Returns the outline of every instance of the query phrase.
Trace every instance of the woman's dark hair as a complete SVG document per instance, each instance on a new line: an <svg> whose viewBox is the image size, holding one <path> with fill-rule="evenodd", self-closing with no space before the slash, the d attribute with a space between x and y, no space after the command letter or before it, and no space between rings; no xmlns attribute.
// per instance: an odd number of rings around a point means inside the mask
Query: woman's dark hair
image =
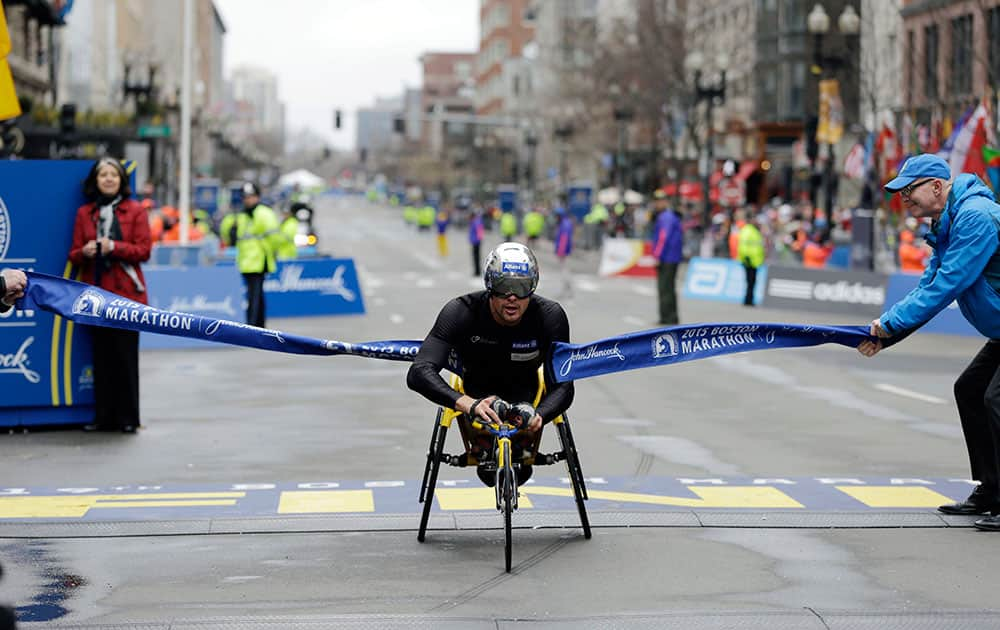
<svg viewBox="0 0 1000 630"><path fill-rule="evenodd" d="M97 176L101 166L110 165L117 169L120 178L120 182L119 195L124 199L130 197L132 193L129 183L129 179L124 167L119 160L114 158L105 156L97 160L92 167L84 181L83 188L84 195L87 200L92 202L97 200L101 195L97 185Z"/></svg>

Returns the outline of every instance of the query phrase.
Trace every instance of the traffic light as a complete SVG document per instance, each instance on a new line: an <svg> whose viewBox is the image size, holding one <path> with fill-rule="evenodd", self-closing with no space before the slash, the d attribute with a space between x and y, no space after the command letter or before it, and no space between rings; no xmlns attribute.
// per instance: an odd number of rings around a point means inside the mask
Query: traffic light
<svg viewBox="0 0 1000 630"><path fill-rule="evenodd" d="M66 103L61 106L59 116L59 123L62 133L66 134L70 134L74 132L76 128L76 103Z"/></svg>
<svg viewBox="0 0 1000 630"><path fill-rule="evenodd" d="M367 162L367 155L368 151L367 148L361 148L360 151L360 160L363 164Z"/></svg>
<svg viewBox="0 0 1000 630"><path fill-rule="evenodd" d="M405 120L401 117L394 117L393 124L394 132L402 134L405 133Z"/></svg>
<svg viewBox="0 0 1000 630"><path fill-rule="evenodd" d="M329 159L332 155L332 150L328 147L324 147L322 154L324 160Z"/></svg>
<svg viewBox="0 0 1000 630"><path fill-rule="evenodd" d="M341 129L341 110L338 109L334 111L334 125L335 129Z"/></svg>

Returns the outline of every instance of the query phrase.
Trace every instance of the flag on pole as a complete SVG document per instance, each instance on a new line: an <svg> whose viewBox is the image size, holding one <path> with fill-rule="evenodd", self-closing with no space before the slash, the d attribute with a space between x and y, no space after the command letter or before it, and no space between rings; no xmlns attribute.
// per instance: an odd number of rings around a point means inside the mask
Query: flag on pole
<svg viewBox="0 0 1000 630"><path fill-rule="evenodd" d="M856 143L848 153L844 161L843 172L846 177L857 180L863 179L865 171L865 147L860 143Z"/></svg>
<svg viewBox="0 0 1000 630"><path fill-rule="evenodd" d="M11 72L6 58L11 49L11 42L3 8L0 5L0 120L5 120L21 115L21 109L17 97Z"/></svg>
<svg viewBox="0 0 1000 630"><path fill-rule="evenodd" d="M982 148L982 153L985 164L986 172L989 182L995 193L1000 192L1000 150L989 146Z"/></svg>
<svg viewBox="0 0 1000 630"><path fill-rule="evenodd" d="M987 114L986 109L981 103L960 128L956 129L955 137L948 160L953 176L963 173L971 173L985 179L986 175L983 154L983 149L986 145L986 136L985 129Z"/></svg>

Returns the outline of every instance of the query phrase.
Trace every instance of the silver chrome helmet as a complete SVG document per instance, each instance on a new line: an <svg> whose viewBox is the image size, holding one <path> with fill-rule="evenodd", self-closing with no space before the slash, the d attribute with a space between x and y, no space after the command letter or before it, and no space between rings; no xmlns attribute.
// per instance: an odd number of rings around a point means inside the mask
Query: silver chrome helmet
<svg viewBox="0 0 1000 630"><path fill-rule="evenodd" d="M484 276L485 287L490 293L504 296L513 294L520 298L525 298L533 294L538 285L539 275L538 266L535 256L529 248L522 244L515 242L506 242L497 246L487 257Z"/></svg>

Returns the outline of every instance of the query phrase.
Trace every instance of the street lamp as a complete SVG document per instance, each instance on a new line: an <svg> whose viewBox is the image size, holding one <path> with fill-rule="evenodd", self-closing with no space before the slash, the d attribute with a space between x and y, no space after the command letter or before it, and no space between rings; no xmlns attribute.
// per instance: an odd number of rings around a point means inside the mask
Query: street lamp
<svg viewBox="0 0 1000 630"><path fill-rule="evenodd" d="M830 18L821 4L817 2L807 17L807 29L814 37L812 72L814 76L821 77L828 68L832 72L850 63L850 59L834 55L828 56L823 53L824 36L830 31ZM831 141L827 141L828 154L822 177L822 188L824 192L824 206L826 217L828 235L833 223L834 174L835 144ZM858 35L860 28L860 18L852 5L848 4L838 18L837 25L840 33L849 38ZM817 108L822 105L818 100ZM848 45L849 52L853 47Z"/></svg>
<svg viewBox="0 0 1000 630"><path fill-rule="evenodd" d="M725 104L726 80L726 72L729 62L728 56L724 53L719 53L716 59L716 66L719 72L719 80L707 85L702 82L702 75L705 62L703 54L699 51L694 51L685 58L685 66L687 71L693 74L695 106L702 101L706 102L706 145L705 161L702 167L703 201L704 206L702 218L702 227L707 230L710 219L710 179L714 158L714 131L713 108L716 103Z"/></svg>
<svg viewBox="0 0 1000 630"><path fill-rule="evenodd" d="M572 137L575 131L572 120L573 112L570 107L566 106L561 113L554 126L553 133L559 141L560 160L559 169L559 189L556 196L566 193L568 183L567 162L567 152L569 139Z"/></svg>
<svg viewBox="0 0 1000 630"><path fill-rule="evenodd" d="M619 201L623 203L625 191L628 187L627 174L628 169L627 148L627 141L628 125L634 117L634 110L631 105L630 99L634 96L635 90L631 88L628 95L624 94L618 84L612 83L609 87L609 92L615 101L613 107L613 116L618 125L618 151L616 161L616 182L619 193Z"/></svg>
<svg viewBox="0 0 1000 630"><path fill-rule="evenodd" d="M526 184L532 200L534 199L536 148L538 144L538 137L534 129L528 127L524 137L524 142L528 150L528 158L525 167L525 173Z"/></svg>

